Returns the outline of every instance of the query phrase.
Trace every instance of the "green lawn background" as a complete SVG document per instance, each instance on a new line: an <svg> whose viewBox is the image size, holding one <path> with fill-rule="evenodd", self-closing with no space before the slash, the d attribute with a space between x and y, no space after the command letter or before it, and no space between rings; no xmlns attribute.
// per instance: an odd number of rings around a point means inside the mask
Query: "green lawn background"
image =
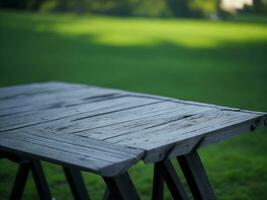
<svg viewBox="0 0 267 200"><path fill-rule="evenodd" d="M38 14L0 11L0 86L54 80L83 83L129 90L224 105L259 111L267 111L267 64L267 25L265 20L241 21L224 22L220 21L161 19L137 18L126 18L65 14ZM200 153L217 196L219 200L267 200L267 129L240 136L225 142L200 150ZM72 199L68 186L65 181L61 168L55 165L44 163L46 173L51 190L56 199ZM146 200L150 199L152 180L152 166L140 163L134 167L130 171L141 197ZM18 166L6 160L0 160L0 200L8 199L9 192ZM103 181L98 177L84 172L84 177L91 195L95 199L101 199L104 186ZM38 199L32 179L30 179L24 194L24 199ZM165 199L170 199L170 195L166 189Z"/></svg>

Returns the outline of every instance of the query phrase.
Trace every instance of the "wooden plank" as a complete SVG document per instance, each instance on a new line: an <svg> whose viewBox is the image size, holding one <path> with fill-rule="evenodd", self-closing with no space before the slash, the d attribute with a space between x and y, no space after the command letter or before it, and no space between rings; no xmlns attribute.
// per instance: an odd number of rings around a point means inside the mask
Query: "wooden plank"
<svg viewBox="0 0 267 200"><path fill-rule="evenodd" d="M70 135L50 134L43 135L39 133L33 134L24 132L20 134L18 130L18 133L14 132L10 132L0 135L0 148L1 150L24 156L25 157L42 159L57 163L76 167L102 175L107 176L113 176L125 172L131 166L142 158L143 154L142 150L133 149L111 144L106 142L96 140L89 138L74 137Z"/></svg>
<svg viewBox="0 0 267 200"><path fill-rule="evenodd" d="M147 146L154 143L160 142L173 141L174 137L177 139L183 139L214 130L226 127L228 124L231 125L244 121L258 117L258 115L244 114L240 112L233 112L216 110L208 110L207 112L197 113L193 115L186 118L182 118L175 121L171 121L170 123L160 124L158 126L154 126L145 130L137 131L126 135L116 136L110 140L106 140L116 142L118 139L120 142L135 143L142 142L144 138L149 139L143 144ZM129 137L134 139L134 141L129 141ZM164 137L168 136L168 138Z"/></svg>
<svg viewBox="0 0 267 200"><path fill-rule="evenodd" d="M13 109L10 113L10 110L6 111L0 111L1 114L0 119L0 127L8 126L8 125L25 122L28 120L31 120L31 122L35 121L40 118L47 118L52 117L68 116L68 113L72 114L72 112L75 112L75 114L79 114L79 112L83 113L87 113L84 111L91 111L94 106L97 108L107 104L109 102L98 104L101 101L107 101L123 97L125 97L126 96L117 95L113 95L112 97L95 100L95 99L88 101L80 102L79 100L75 101L59 101L34 107L30 105L21 107L20 111L13 111ZM117 101L113 102L118 104L118 102Z"/></svg>
<svg viewBox="0 0 267 200"><path fill-rule="evenodd" d="M37 83L20 85L0 88L0 100L10 100L16 98L24 98L31 97L37 95L39 95L45 93L55 92L66 89L75 89L83 87L89 87L85 85L75 84L73 84L57 82L47 82L45 83Z"/></svg>
<svg viewBox="0 0 267 200"><path fill-rule="evenodd" d="M56 107L52 109L44 110L37 111L26 114L2 117L0 123L0 132L34 125L39 124L56 121L54 123L69 126L62 121L74 121L80 119L84 119L114 112L140 107L151 104L160 102L159 100L149 99L144 99L133 97L129 97L125 96L125 97L110 99L110 100L94 102L90 102L86 104L79 105L66 107Z"/></svg>
<svg viewBox="0 0 267 200"><path fill-rule="evenodd" d="M164 115L159 115L157 119L152 117L151 119L147 118L149 123L144 123L147 119L142 119L143 124L138 123L136 121L124 124L120 124L121 130L117 125L116 127L110 126L105 129L107 130L97 130L98 132L102 131L103 133L108 130L112 137L105 140L113 142L126 142L130 143L140 140L141 144L145 136L147 140L148 138L156 139L165 141L169 139L171 142L173 138L169 138L173 133L174 138L181 135L187 137L186 133L194 132L201 128L208 128L211 120L217 122L212 126L215 127L224 126L223 122L226 121L225 123L232 119L240 115L228 116L224 117L224 115L216 116L217 111L213 109L214 110L209 110L197 113L196 112L191 115L186 113L180 117L178 114L172 116L172 113L167 113L169 118L164 119ZM210 111L216 112L215 113L214 117ZM242 118L235 121L238 122L243 119ZM246 118L252 115L245 115ZM200 117L203 115L208 115L205 117ZM168 138L164 138L167 133ZM221 125L217 123L221 121ZM92 133L89 137L93 137ZM112 132L117 132L117 134ZM149 140L146 142L149 143ZM150 142L153 143L153 141Z"/></svg>
<svg viewBox="0 0 267 200"><path fill-rule="evenodd" d="M78 132L72 132L75 134L85 136L89 136L95 138L112 142L117 142L123 138L127 138L131 140L139 137L141 132L146 132L151 129L173 123L173 122L181 120L199 113L208 111L204 109L195 110L190 108L182 107L177 107L172 109L171 111L159 113L154 115L146 115L145 117L141 117L142 115L137 115L140 117L132 120L124 121L117 123L112 124L108 126L93 128L88 131L88 130ZM139 112L142 114L142 111Z"/></svg>
<svg viewBox="0 0 267 200"><path fill-rule="evenodd" d="M48 130L52 133L71 134L76 134L81 136L92 137L99 139L105 139L111 137L131 131L138 130L142 130L148 127L169 122L170 121L177 120L178 118L182 118L196 112L191 109L178 106L170 102L154 102L146 105L141 106L130 109L124 109L117 112L111 112L104 114L92 117L87 117L75 116L55 122L47 123L33 127L29 127L37 131ZM140 101L144 104L144 99ZM128 99L126 104L129 105ZM179 111L179 115L175 113ZM149 99L150 101L153 99Z"/></svg>
<svg viewBox="0 0 267 200"><path fill-rule="evenodd" d="M107 141L121 145L144 149L147 153L144 159L145 162L153 162L179 155L185 154L191 151L195 147L201 147L218 141L225 140L232 136L236 135L243 132L247 132L251 131L251 126L262 127L266 119L266 115L264 116L246 113L239 113L227 111L221 111L220 114L209 114L209 115L204 122L202 118L195 118L199 115L176 121L146 130L141 130L105 140Z"/></svg>
<svg viewBox="0 0 267 200"><path fill-rule="evenodd" d="M175 98L169 97L161 96L150 94L140 93L132 92L128 92L128 94L133 96L145 98L150 98L159 99L167 101L171 101L175 103L186 105L194 105L200 107L207 107L214 108L222 110L231 111L239 111L248 113L257 114L263 115L267 113L255 111L245 110L239 108L235 108L231 107L218 105L207 103L198 102L187 100L183 100Z"/></svg>
<svg viewBox="0 0 267 200"><path fill-rule="evenodd" d="M64 107L73 106L76 104L82 104L84 103L100 101L112 98L122 93L114 91L106 90L102 89L102 90L92 87L86 88L79 88L74 90L68 89L70 90L61 90L54 93L47 93L38 95L25 99L17 98L9 100L0 100L0 116L11 114L19 114L25 112L29 112L33 110L54 108L55 107Z"/></svg>
<svg viewBox="0 0 267 200"><path fill-rule="evenodd" d="M62 90L52 93L47 93L34 96L28 98L20 99L20 98L4 100L0 100L0 110L1 112L6 111L20 112L23 107L25 106L29 106L29 105L37 107L38 106L42 106L47 105L54 104L59 102L63 104L71 103L73 101L77 101L81 103L90 100L96 99L103 98L106 96L111 96L114 94L119 94L119 92L112 92L108 90L99 90L95 88L91 87L86 87L88 88L80 88L76 89Z"/></svg>

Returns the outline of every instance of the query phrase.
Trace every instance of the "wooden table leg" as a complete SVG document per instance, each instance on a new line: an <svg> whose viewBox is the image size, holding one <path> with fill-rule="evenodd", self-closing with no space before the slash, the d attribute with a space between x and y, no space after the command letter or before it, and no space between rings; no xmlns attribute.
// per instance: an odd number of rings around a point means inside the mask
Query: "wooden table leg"
<svg viewBox="0 0 267 200"><path fill-rule="evenodd" d="M23 192L25 187L26 183L29 173L31 165L32 164L28 161L24 161L20 163L13 186L9 200L18 200L22 199Z"/></svg>
<svg viewBox="0 0 267 200"><path fill-rule="evenodd" d="M178 200L188 200L187 194L186 193L176 172L170 160L165 160L155 164L159 166L159 171L163 177L163 178L167 185L172 195L173 199Z"/></svg>
<svg viewBox="0 0 267 200"><path fill-rule="evenodd" d="M103 200L109 200L111 197L111 195L108 188L106 188L104 193Z"/></svg>
<svg viewBox="0 0 267 200"><path fill-rule="evenodd" d="M194 148L194 150L189 153L189 154L177 157L177 159L183 172L193 196L195 200L215 200L215 196L214 194L203 165L198 154L196 150Z"/></svg>
<svg viewBox="0 0 267 200"><path fill-rule="evenodd" d="M47 184L42 168L40 161L32 160L24 160L19 163L19 167L14 184L12 190L10 197L10 200L18 200L22 198L23 193L26 183L30 170L32 171L33 176L38 192L39 196L41 200L50 200L53 198L52 197Z"/></svg>
<svg viewBox="0 0 267 200"><path fill-rule="evenodd" d="M153 200L163 200L164 192L164 181L162 176L160 172L160 165L157 163L155 163L154 168L153 184L152 199Z"/></svg>
<svg viewBox="0 0 267 200"><path fill-rule="evenodd" d="M63 167L65 175L70 186L73 196L75 200L89 200L90 198L85 185L81 172L79 170L68 167Z"/></svg>
<svg viewBox="0 0 267 200"><path fill-rule="evenodd" d="M103 177L105 182L108 187L109 193L107 199L110 200L138 200L140 199L134 186L128 173L124 173L115 177Z"/></svg>
<svg viewBox="0 0 267 200"><path fill-rule="evenodd" d="M47 182L42 168L41 163L39 160L32 160L31 163L31 168L33 176L37 189L37 190L39 194L40 200L51 200L52 198Z"/></svg>

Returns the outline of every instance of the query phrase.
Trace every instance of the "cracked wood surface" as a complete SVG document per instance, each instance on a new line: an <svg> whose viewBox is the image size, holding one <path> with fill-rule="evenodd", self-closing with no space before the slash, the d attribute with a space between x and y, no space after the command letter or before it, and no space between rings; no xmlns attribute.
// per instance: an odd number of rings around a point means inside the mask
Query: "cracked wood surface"
<svg viewBox="0 0 267 200"><path fill-rule="evenodd" d="M106 176L112 176L123 172L140 159L146 162L154 162L180 155L187 154L194 148L205 146L244 132L254 131L258 127L266 126L267 118L265 113L249 111L213 105L137 93L77 84L50 82L46 83L32 84L10 87L0 88L0 147L6 151L19 152L31 156L37 156L50 161L72 165Z"/></svg>

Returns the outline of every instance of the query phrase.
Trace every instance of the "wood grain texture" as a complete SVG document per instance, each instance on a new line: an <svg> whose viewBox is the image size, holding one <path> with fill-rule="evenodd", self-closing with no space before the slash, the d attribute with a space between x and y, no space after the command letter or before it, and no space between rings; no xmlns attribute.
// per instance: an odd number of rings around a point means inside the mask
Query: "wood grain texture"
<svg viewBox="0 0 267 200"><path fill-rule="evenodd" d="M237 134L252 131L267 124L267 118L265 113L241 110L240 109L180 100L170 98L91 86L74 84L52 82L2 88L0 90L0 147L14 151L19 151L38 156L52 161L65 163L77 166L90 171L103 174L114 174L123 172L132 164L142 159L146 162L155 162L189 153L192 149L201 147L225 140ZM123 155L119 153L125 149L125 153L130 149L136 149L136 153ZM103 145L104 150L99 151L98 145Z"/></svg>
<svg viewBox="0 0 267 200"><path fill-rule="evenodd" d="M0 148L4 151L10 152L24 157L35 158L37 157L48 161L73 167L77 167L84 170L89 171L105 176L114 176L124 172L131 166L142 158L143 154L142 150L133 149L108 143L103 141L95 140L90 138L72 137L74 136L49 134L44 135L36 133L37 134L28 134L24 132L21 133L11 132L0 135Z"/></svg>
<svg viewBox="0 0 267 200"><path fill-rule="evenodd" d="M38 124L42 124L50 122L49 125L54 123L60 125L58 124L69 126L68 122L78 122L79 120L92 118L98 116L105 115L111 113L115 113L121 111L135 108L159 102L159 100L141 98L122 96L119 98L114 98L106 100L99 101L89 102L82 104L67 104L59 106L48 107L48 108L25 113L21 113L5 116L0 117L0 132L11 130L19 128L27 127Z"/></svg>

